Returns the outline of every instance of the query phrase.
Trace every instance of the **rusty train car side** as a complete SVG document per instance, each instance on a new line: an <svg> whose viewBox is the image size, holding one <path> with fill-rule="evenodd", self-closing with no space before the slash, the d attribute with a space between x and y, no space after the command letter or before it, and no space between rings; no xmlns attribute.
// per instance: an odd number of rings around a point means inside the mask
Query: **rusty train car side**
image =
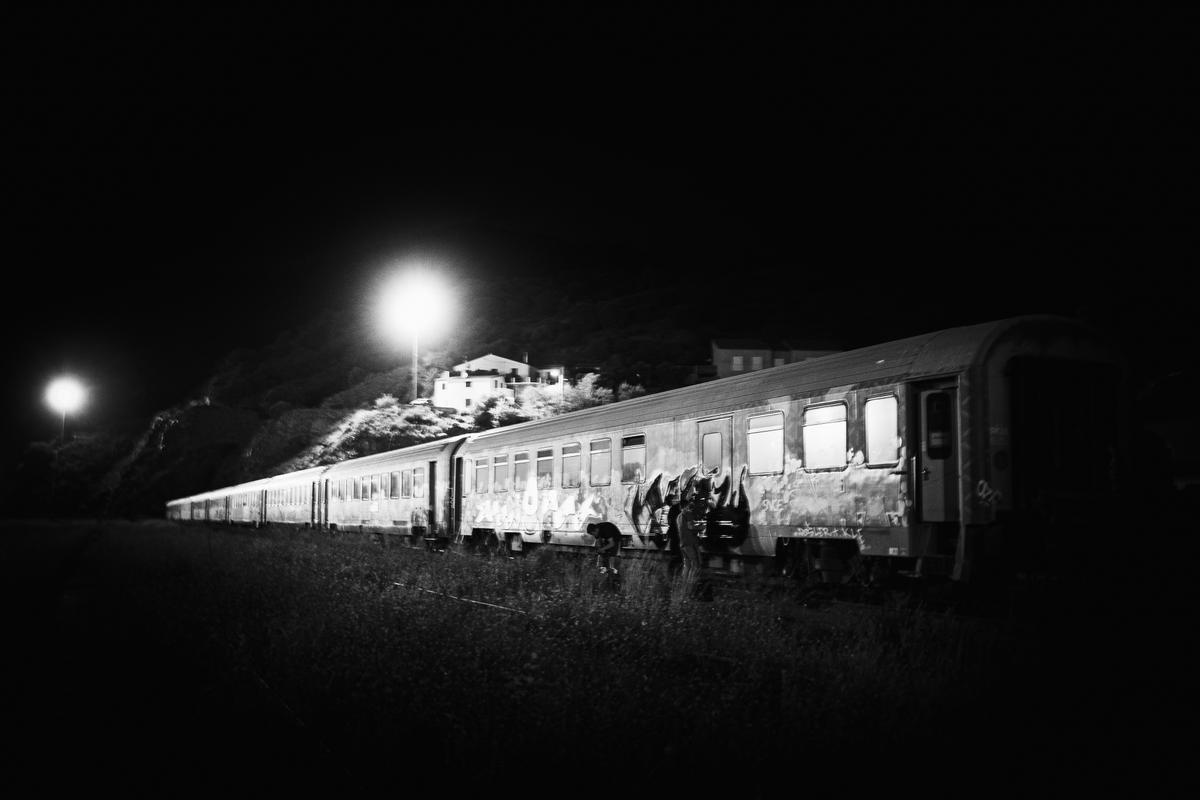
<svg viewBox="0 0 1200 800"><path fill-rule="evenodd" d="M670 549L672 507L706 481L717 497L703 546L710 563L734 567L763 563L836 580L852 569L972 580L987 572L1045 557L1114 497L1123 443L1119 415L1121 365L1097 334L1072 320L1038 315L954 328L504 428L485 431L266 480L309 487L294 498L300 515L275 514L269 494L260 499L260 521L395 532L432 542L487 543L510 551L591 546L586 524L606 519L621 528L625 550L653 554ZM259 482L169 502L167 516L178 519L231 520L225 504L272 487Z"/></svg>

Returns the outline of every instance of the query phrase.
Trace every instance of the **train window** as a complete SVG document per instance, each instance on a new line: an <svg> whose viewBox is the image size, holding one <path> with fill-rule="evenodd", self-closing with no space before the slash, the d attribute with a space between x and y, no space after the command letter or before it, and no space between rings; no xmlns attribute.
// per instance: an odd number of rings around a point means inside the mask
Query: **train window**
<svg viewBox="0 0 1200 800"><path fill-rule="evenodd" d="M580 444L569 444L563 446L561 471L563 488L578 488L581 484L580 474L581 460L580 454L581 450Z"/></svg>
<svg viewBox="0 0 1200 800"><path fill-rule="evenodd" d="M751 359L751 370L758 370L762 369L763 365L763 358L760 356L753 356Z"/></svg>
<svg viewBox="0 0 1200 800"><path fill-rule="evenodd" d="M899 456L898 405L895 396L869 398L865 405L865 422L867 461L870 465L880 464L895 465Z"/></svg>
<svg viewBox="0 0 1200 800"><path fill-rule="evenodd" d="M702 441L702 466L705 471L710 471L714 468L718 468L722 466L722 436L720 432L711 432L704 435Z"/></svg>
<svg viewBox="0 0 1200 800"><path fill-rule="evenodd" d="M525 453L518 453L514 456L513 467L513 490L517 492L524 492L528 481L529 465L529 455L526 451Z"/></svg>
<svg viewBox="0 0 1200 800"><path fill-rule="evenodd" d="M372 475L370 478L370 500L377 500L379 496L379 475Z"/></svg>
<svg viewBox="0 0 1200 800"><path fill-rule="evenodd" d="M737 372L744 370L744 363L743 356L732 356L731 365L731 370Z"/></svg>
<svg viewBox="0 0 1200 800"><path fill-rule="evenodd" d="M847 441L846 406L842 403L828 405L807 407L804 412L803 432L804 466L808 469L836 468L845 466L847 462Z"/></svg>
<svg viewBox="0 0 1200 800"><path fill-rule="evenodd" d="M750 417L747 422L748 472L752 474L775 474L783 472L784 449L783 412L774 412Z"/></svg>
<svg viewBox="0 0 1200 800"><path fill-rule="evenodd" d="M391 472L389 475L389 489L388 496L392 499L397 499L400 495L400 472Z"/></svg>
<svg viewBox="0 0 1200 800"><path fill-rule="evenodd" d="M634 435L633 436L623 437L621 441L622 448L621 457L621 483L643 483L645 474L645 435Z"/></svg>
<svg viewBox="0 0 1200 800"><path fill-rule="evenodd" d="M359 480L361 485L361 499L365 500L369 499L370 493L370 487L369 478L366 476L361 476Z"/></svg>
<svg viewBox="0 0 1200 800"><path fill-rule="evenodd" d="M420 498L425 496L425 479L424 468L415 468L413 471L413 497Z"/></svg>
<svg viewBox="0 0 1200 800"><path fill-rule="evenodd" d="M400 496L403 498L408 498L412 496L412 470L404 470L401 474L401 489Z"/></svg>
<svg viewBox="0 0 1200 800"><path fill-rule="evenodd" d="M537 451L537 489L551 489L553 485L553 448L548 449L541 449Z"/></svg>
<svg viewBox="0 0 1200 800"><path fill-rule="evenodd" d="M494 461L494 491L499 492L504 492L508 491L508 474L509 470L508 463L508 457L506 456L495 456Z"/></svg>
<svg viewBox="0 0 1200 800"><path fill-rule="evenodd" d="M589 469L591 485L609 485L611 481L611 440L607 438L590 442L590 460Z"/></svg>
<svg viewBox="0 0 1200 800"><path fill-rule="evenodd" d="M926 451L929 458L942 460L949 457L952 451L953 431L952 409L949 392L932 392L925 396Z"/></svg>
<svg viewBox="0 0 1200 800"><path fill-rule="evenodd" d="M488 490L488 472L490 464L487 458L475 460L475 491L478 493L486 493Z"/></svg>

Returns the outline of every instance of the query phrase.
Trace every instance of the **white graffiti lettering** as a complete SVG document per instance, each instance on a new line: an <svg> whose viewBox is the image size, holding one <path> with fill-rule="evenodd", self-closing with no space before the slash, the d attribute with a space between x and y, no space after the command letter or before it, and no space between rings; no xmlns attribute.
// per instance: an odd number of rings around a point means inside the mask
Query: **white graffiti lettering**
<svg viewBox="0 0 1200 800"><path fill-rule="evenodd" d="M976 495L983 503L989 506L993 506L999 503L1002 498L1002 492L991 487L986 480L980 480L976 487Z"/></svg>

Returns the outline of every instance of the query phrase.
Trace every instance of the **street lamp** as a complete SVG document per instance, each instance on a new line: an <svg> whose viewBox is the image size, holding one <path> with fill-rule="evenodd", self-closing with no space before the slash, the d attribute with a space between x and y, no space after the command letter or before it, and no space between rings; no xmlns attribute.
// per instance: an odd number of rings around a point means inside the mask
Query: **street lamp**
<svg viewBox="0 0 1200 800"><path fill-rule="evenodd" d="M379 307L381 323L386 333L398 342L411 341L413 356L413 382L412 399L416 400L419 396L418 353L420 335L430 336L441 326L447 324L452 308L451 295L439 275L430 269L417 266L409 269L387 282L380 293Z"/></svg>
<svg viewBox="0 0 1200 800"><path fill-rule="evenodd" d="M61 414L61 421L60 439L65 442L65 422L67 414L73 413L82 407L86 399L86 391L81 383L75 377L65 376L54 380L48 385L45 395L46 402L52 409Z"/></svg>

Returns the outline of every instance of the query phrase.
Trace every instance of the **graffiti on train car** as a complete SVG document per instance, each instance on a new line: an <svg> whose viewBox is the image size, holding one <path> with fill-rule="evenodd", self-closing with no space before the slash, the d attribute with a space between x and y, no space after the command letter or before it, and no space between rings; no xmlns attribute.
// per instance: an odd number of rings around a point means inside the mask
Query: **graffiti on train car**
<svg viewBox="0 0 1200 800"><path fill-rule="evenodd" d="M848 464L841 470L806 471L801 460L789 458L782 474L756 476L754 486L757 496L751 516L758 524L827 528L906 527L910 502L904 473L896 467L869 467L861 450L848 454ZM904 450L901 446L896 466L905 464Z"/></svg>
<svg viewBox="0 0 1200 800"><path fill-rule="evenodd" d="M473 525L532 534L547 530L582 532L589 522L609 520L642 537L657 539L666 535L671 505L688 496L699 477L709 480L717 504L709 519L740 538L750 523L828 531L831 537L846 538L865 527L906 527L910 502L904 473L897 467L905 463L903 445L893 466L868 466L861 450L847 453L847 464L842 470L805 470L800 459L789 459L782 473L750 476L744 463L737 470L737 477L716 468L706 473L696 464L672 474L657 471L648 481L610 486L558 488L547 477L540 483L530 481L520 490L476 499L470 518Z"/></svg>

